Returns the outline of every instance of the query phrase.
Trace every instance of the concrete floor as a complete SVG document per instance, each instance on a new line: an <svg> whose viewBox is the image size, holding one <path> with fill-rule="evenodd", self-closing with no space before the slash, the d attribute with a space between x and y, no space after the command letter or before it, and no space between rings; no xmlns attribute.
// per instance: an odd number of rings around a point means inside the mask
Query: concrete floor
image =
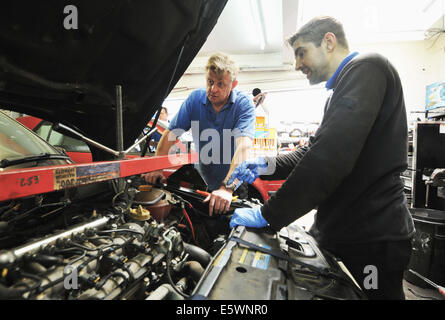
<svg viewBox="0 0 445 320"><path fill-rule="evenodd" d="M404 289L406 300L445 300L436 289L432 288L425 288L419 287L405 280L404 279L403 286L404 284ZM297 220L297 223L307 231L308 231L313 223L314 219L315 210L314 210Z"/></svg>

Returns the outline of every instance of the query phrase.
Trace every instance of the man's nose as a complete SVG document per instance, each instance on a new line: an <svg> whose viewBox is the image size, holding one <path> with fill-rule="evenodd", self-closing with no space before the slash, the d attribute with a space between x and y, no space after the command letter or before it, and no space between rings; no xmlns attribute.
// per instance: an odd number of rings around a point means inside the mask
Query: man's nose
<svg viewBox="0 0 445 320"><path fill-rule="evenodd" d="M302 65L301 61L300 59L296 59L295 62L295 70L298 71L301 69Z"/></svg>

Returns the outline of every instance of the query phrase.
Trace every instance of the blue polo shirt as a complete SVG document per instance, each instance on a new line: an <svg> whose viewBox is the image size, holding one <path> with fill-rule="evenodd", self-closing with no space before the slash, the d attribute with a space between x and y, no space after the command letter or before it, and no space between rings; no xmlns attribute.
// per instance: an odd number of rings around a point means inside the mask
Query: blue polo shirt
<svg viewBox="0 0 445 320"><path fill-rule="evenodd" d="M188 98L183 102L179 111L175 116L170 123L169 130L179 135L191 129L196 151L199 152L199 162L197 168L206 183L207 183L209 191L217 190L229 171L230 165L235 149L235 139L242 136L254 138L255 110L252 99L240 91L232 90L227 103L226 103L217 115L207 97L205 89L199 89L192 92Z"/></svg>

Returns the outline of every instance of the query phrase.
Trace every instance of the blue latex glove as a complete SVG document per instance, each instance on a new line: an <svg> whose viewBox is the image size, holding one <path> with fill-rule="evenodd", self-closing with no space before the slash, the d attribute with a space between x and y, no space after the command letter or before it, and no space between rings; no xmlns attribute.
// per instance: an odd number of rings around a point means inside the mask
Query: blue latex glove
<svg viewBox="0 0 445 320"><path fill-rule="evenodd" d="M261 157L257 157L257 158L244 161L236 168L230 177L227 183L230 185L236 178L240 181L244 181L251 184L257 179L259 175L265 174L267 171L268 164L266 160Z"/></svg>
<svg viewBox="0 0 445 320"><path fill-rule="evenodd" d="M261 205L253 208L240 208L235 210L233 215L230 221L230 229L238 225L255 228L261 228L265 227L269 224L263 217L261 213Z"/></svg>

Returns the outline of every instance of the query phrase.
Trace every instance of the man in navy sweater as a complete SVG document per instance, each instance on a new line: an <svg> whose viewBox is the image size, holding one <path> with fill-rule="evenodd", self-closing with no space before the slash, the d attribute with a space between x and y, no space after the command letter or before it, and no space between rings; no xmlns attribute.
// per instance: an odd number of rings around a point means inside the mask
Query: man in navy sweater
<svg viewBox="0 0 445 320"><path fill-rule="evenodd" d="M390 62L380 55L351 53L341 23L330 17L317 17L310 21L288 40L295 53L296 70L304 72L311 85L326 81L326 86L332 93L325 106L325 113L319 129L311 139L309 146L288 154L270 158L259 158L246 161L236 168L229 181L236 179L252 183L260 174L262 179L287 179L281 188L261 207L253 209L236 209L230 226L243 225L256 228L268 226L278 231L313 209L317 209L314 224L310 231L321 247L340 257L370 299L404 299L402 281L411 253L410 240L414 233L414 227L403 191L404 187L400 175L407 167L407 123L402 86L397 72ZM370 286L365 283L368 270L376 270L378 283ZM266 167L275 168L272 174L266 175Z"/></svg>

